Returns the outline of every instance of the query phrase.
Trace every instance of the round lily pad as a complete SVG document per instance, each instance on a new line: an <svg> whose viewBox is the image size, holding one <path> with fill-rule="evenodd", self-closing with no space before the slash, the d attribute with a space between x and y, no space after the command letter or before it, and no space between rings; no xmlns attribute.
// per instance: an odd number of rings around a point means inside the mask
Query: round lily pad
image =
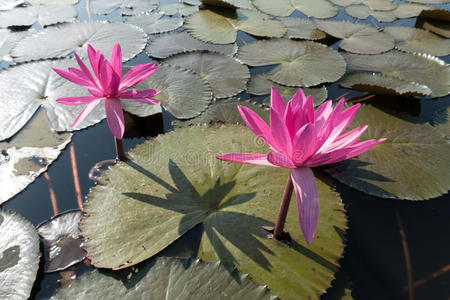
<svg viewBox="0 0 450 300"><path fill-rule="evenodd" d="M337 5L345 7L350 5L359 4L361 3L361 0L328 0L331 2Z"/></svg>
<svg viewBox="0 0 450 300"><path fill-rule="evenodd" d="M18 7L6 12L0 13L0 27L23 26L30 26L37 22L42 26L45 26L60 23L73 21L77 15L77 11L72 6L60 5L47 5L45 6L34 6Z"/></svg>
<svg viewBox="0 0 450 300"><path fill-rule="evenodd" d="M441 132L427 123L421 123L412 116L399 116L387 113L372 106L367 105L360 108L351 124L351 129L367 124L368 128L360 140L387 138L384 142L354 159L341 162L329 168L327 172L337 180L363 192L379 197L386 198L414 200L424 200L436 197L446 193L450 187L450 178L447 173L450 168L450 145Z"/></svg>
<svg viewBox="0 0 450 300"><path fill-rule="evenodd" d="M361 19L366 19L370 16L374 17L376 19L380 22L392 22L397 19L393 12L389 11L377 11L370 9L368 6L360 4L358 5L352 5L345 7L345 12L350 16Z"/></svg>
<svg viewBox="0 0 450 300"><path fill-rule="evenodd" d="M400 42L395 46L400 50L407 52L413 52L426 53L437 56L445 56L450 54L450 39L444 38L425 30L402 26L390 26L384 28L384 31L388 33L394 37L396 41Z"/></svg>
<svg viewBox="0 0 450 300"><path fill-rule="evenodd" d="M159 9L163 14L171 16L176 14L180 14L182 16L186 16L190 15L199 11L199 7L195 5L191 5L180 2L177 3L169 3L162 6Z"/></svg>
<svg viewBox="0 0 450 300"><path fill-rule="evenodd" d="M427 86L418 84L413 82L387 76L378 73L364 72L354 72L346 74L341 80L339 84L343 87L362 91L365 91L376 94L393 94L415 96L426 96L431 94L431 90Z"/></svg>
<svg viewBox="0 0 450 300"><path fill-rule="evenodd" d="M68 288L60 289L52 299L75 299L81 297L88 299L97 299L106 297L110 299L221 299L265 299L269 300L274 298L265 286L259 286L253 283L248 275L242 275L234 268L226 267L220 263L208 263L198 260L181 260L174 258L159 257L147 262L128 279L124 280L119 276L107 275L97 271L86 274L74 281Z"/></svg>
<svg viewBox="0 0 450 300"><path fill-rule="evenodd" d="M285 17L290 15L296 10L300 11L309 17L320 18L330 18L336 16L338 13L338 9L336 6L325 0L280 0L276 1L268 0L253 0L253 4L260 10L268 14Z"/></svg>
<svg viewBox="0 0 450 300"><path fill-rule="evenodd" d="M148 38L143 30L135 26L121 23L91 22L81 22L65 24L55 27L51 27L22 39L11 51L11 55L15 61L20 62L50 58L63 57L68 55L75 51L83 57L86 57L87 49L88 44L108 56L116 43L120 43L122 48L122 60L126 61L134 57L144 49Z"/></svg>
<svg viewBox="0 0 450 300"><path fill-rule="evenodd" d="M391 50L395 45L394 38L390 35L386 33L378 31L378 29L372 26L364 24L356 24L344 21L333 21L315 20L314 23L319 29L333 36L343 40L339 47L344 50L354 53L367 54L377 54Z"/></svg>
<svg viewBox="0 0 450 300"><path fill-rule="evenodd" d="M361 2L373 10L382 11L392 11L399 5L391 0L361 0Z"/></svg>
<svg viewBox="0 0 450 300"><path fill-rule="evenodd" d="M45 172L50 164L58 157L61 152L70 141L71 137L70 133L59 134L51 130L44 111L40 110L37 114L24 128L11 139L0 143L0 171L2 175L0 178L0 185L3 187L0 190L0 204L6 201L24 189L38 177L41 173Z"/></svg>
<svg viewBox="0 0 450 300"><path fill-rule="evenodd" d="M269 79L277 83L288 86L302 86L306 87L313 86L323 83L336 81L345 73L346 65L345 61L338 52L321 44L309 41L297 41L286 39L273 39L260 41L242 46L239 50L237 55L238 59L250 66L261 66L279 64L269 74Z"/></svg>
<svg viewBox="0 0 450 300"><path fill-rule="evenodd" d="M250 78L250 74L247 66L243 65L231 57L220 54L214 53L194 52L173 56L163 61L168 64L177 66L194 71L207 81L211 85L214 98L224 98L233 96L243 91L246 87L247 82Z"/></svg>
<svg viewBox="0 0 450 300"><path fill-rule="evenodd" d="M122 15L138 15L144 13L149 12L157 8L158 4L157 0L103 0L90 0L90 7L92 12L98 14L108 14L112 12L117 9L120 9Z"/></svg>
<svg viewBox="0 0 450 300"><path fill-rule="evenodd" d="M425 10L431 10L436 9L432 6L424 5L425 4L413 3L402 3L397 5L399 6L394 10L392 11L396 17L400 19L405 18L410 18L419 16L422 11Z"/></svg>
<svg viewBox="0 0 450 300"><path fill-rule="evenodd" d="M243 9L234 10L226 9L209 8L201 10L198 13L188 16L185 21L184 28L193 36L203 41L221 44L234 43L237 35L237 31L240 30L255 36L268 37L282 37L286 32L286 28L281 21L272 19L266 15L255 11Z"/></svg>
<svg viewBox="0 0 450 300"><path fill-rule="evenodd" d="M267 153L270 149L264 144L257 142L258 138L247 128L235 125L182 127L140 145L129 153L131 161L118 163L105 172L98 184L91 191L84 209L86 213L80 224L83 236L87 238L85 248L93 264L98 267L118 269L133 265L157 254L198 224L204 224L197 256L207 261L220 261L227 265L233 265L242 273L248 273L257 285L268 285L272 293L283 299L296 298L317 298L331 283L344 247L342 236L346 223L343 206L337 194L317 178L320 202L319 221L315 239L307 245L299 227L295 200L291 204L285 227L290 236L289 245L272 239L267 227L274 226L285 184L289 171L284 169L226 163L215 159L216 154L231 152L252 152Z"/></svg>
<svg viewBox="0 0 450 300"><path fill-rule="evenodd" d="M157 13L143 14L138 16L134 16L128 17L125 21L125 23L132 24L137 26L141 28L148 34L162 33L165 32L172 31L182 26L183 22L183 18L178 16L170 17L162 17L165 15L161 12Z"/></svg>
<svg viewBox="0 0 450 300"><path fill-rule="evenodd" d="M253 4L252 6L251 0L201 0L202 3L206 5L212 6L216 6L220 7L221 6L225 7L238 8L250 9L254 9Z"/></svg>
<svg viewBox="0 0 450 300"><path fill-rule="evenodd" d="M359 70L380 72L385 75L417 83L429 87L432 91L432 96L437 97L441 97L450 93L450 66L443 61L430 55L413 53L406 53L395 51L391 51L386 53L377 55L359 55L347 53L343 54L350 69Z"/></svg>
<svg viewBox="0 0 450 300"><path fill-rule="evenodd" d="M311 20L303 18L289 17L284 17L279 19L285 24L287 30L286 37L293 39L298 39L317 40L322 39L326 37L325 33L319 29L315 27Z"/></svg>
<svg viewBox="0 0 450 300"><path fill-rule="evenodd" d="M8 212L0 209L0 298L5 299L29 299L39 266L40 253L39 246L39 238L32 224L23 217L13 212Z"/></svg>
<svg viewBox="0 0 450 300"><path fill-rule="evenodd" d="M1 61L12 62L13 60L11 56L10 57L10 52L17 42L23 38L29 33L25 31L14 32L7 29L0 29L0 63Z"/></svg>
<svg viewBox="0 0 450 300"><path fill-rule="evenodd" d="M85 252L81 247L83 240L79 232L78 224L82 216L82 212L78 210L61 214L54 217L38 226L37 231L44 241L46 248L45 255L46 259L45 272L54 272L63 270L81 261L85 258Z"/></svg>
<svg viewBox="0 0 450 300"><path fill-rule="evenodd" d="M187 119L197 116L206 110L212 99L212 91L210 86L207 81L192 71L180 67L162 64L156 72L141 83L136 88L137 90L150 89L158 89L162 92L153 98L160 100L162 105L173 115L179 119ZM135 112L140 116L144 116L154 114L154 105L150 105L133 101L129 101L128 105L133 105Z"/></svg>

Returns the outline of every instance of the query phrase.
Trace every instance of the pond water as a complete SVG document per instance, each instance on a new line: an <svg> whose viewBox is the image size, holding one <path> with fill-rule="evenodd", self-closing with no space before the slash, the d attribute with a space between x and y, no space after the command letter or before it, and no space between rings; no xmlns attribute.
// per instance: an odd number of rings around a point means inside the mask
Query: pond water
<svg viewBox="0 0 450 300"><path fill-rule="evenodd" d="M406 234L415 287L415 299L448 299L450 288L450 196L447 194L428 201L401 201L377 198L358 191L336 181L336 189L341 195L347 214L349 228L345 234L346 244L344 257L340 261L341 269L337 275L339 280L350 280L354 299L408 299L408 278L402 234ZM76 190L74 182L71 158L71 147L74 151L82 198L85 199L96 182L88 178L88 173L97 162L116 157L113 139L105 119L99 123L86 129L74 132L71 142L47 170L47 176L40 176L24 190L10 200L1 205L2 208L17 212L37 226L54 216L55 208L50 199L49 186L50 181L57 203L57 212L61 213L78 208ZM435 113L450 106L450 96L434 99L419 99L396 96L392 97L378 97L365 101L416 116L423 122L431 122ZM162 114L141 118L129 115L130 124L134 129L127 132L123 140L124 150L128 151L144 141L159 134L173 130L173 121L177 119L164 109ZM31 299L49 299L60 286L61 273L44 274L42 262L32 293ZM78 20L100 20L123 21L118 10L106 15L87 14L86 1L82 0L74 6L78 13ZM335 99L345 94L348 98L356 98L363 93L340 87L338 83L327 84L328 99ZM390 23L379 23L370 16L367 20L357 20L358 23L388 25L415 26L415 18L400 19ZM236 41L239 47L258 40L254 37L239 30ZM144 51L124 64L131 66L152 61ZM94 268L83 262L71 267L72 272L78 276ZM356 19L349 17L341 6L338 15L329 20L349 20L354 23ZM251 76L272 70L274 66L250 68ZM238 97L262 102L265 96L252 96L245 92L241 92ZM201 230L198 225L184 240L194 239ZM295 11L292 16L304 18L302 13ZM450 56L439 57L449 64ZM448 10L450 5L438 5L438 7ZM339 41L332 45L332 49L338 49ZM174 1L160 1L160 6Z"/></svg>

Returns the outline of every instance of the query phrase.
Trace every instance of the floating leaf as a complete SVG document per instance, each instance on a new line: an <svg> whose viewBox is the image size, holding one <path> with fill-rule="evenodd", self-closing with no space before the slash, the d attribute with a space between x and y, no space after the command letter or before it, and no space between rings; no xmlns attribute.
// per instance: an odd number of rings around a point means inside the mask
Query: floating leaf
<svg viewBox="0 0 450 300"><path fill-rule="evenodd" d="M350 16L361 19L366 19L370 16L374 17L375 18L380 22L392 22L397 19L393 12L389 11L376 11L371 9L365 5L351 5L346 7L345 8L345 12Z"/></svg>
<svg viewBox="0 0 450 300"><path fill-rule="evenodd" d="M166 4L160 7L159 10L166 15L173 16L171 15L179 14L183 16L187 16L195 13L199 11L199 10L198 6L194 5L189 5L184 3L178 2L180 3L172 3Z"/></svg>
<svg viewBox="0 0 450 300"><path fill-rule="evenodd" d="M276 1L268 0L253 0L253 4L260 10L268 14L285 17L290 15L296 10L300 11L309 17L320 18L330 18L336 16L338 13L338 9L336 6L325 0L280 0Z"/></svg>
<svg viewBox="0 0 450 300"><path fill-rule="evenodd" d="M407 81L377 73L363 72L354 72L346 74L341 80L339 84L343 87L362 91L365 91L376 94L393 94L417 96L426 96L431 94L431 90L427 86L418 84L410 81Z"/></svg>
<svg viewBox="0 0 450 300"><path fill-rule="evenodd" d="M405 18L410 18L419 16L422 11L425 10L432 10L436 9L434 7L416 3L402 3L397 5L399 6L394 10L392 11L396 17L400 19Z"/></svg>
<svg viewBox="0 0 450 300"><path fill-rule="evenodd" d="M248 275L242 275L234 268L225 267L222 263L206 263L199 260L181 260L174 258L159 257L145 263L140 270L124 283L122 279L106 275L96 271L84 275L73 282L69 288L60 289L52 299L78 299L82 294L85 299L98 299L106 297L113 299L121 298L126 299L220 299L224 298L231 299L274 299L265 286L258 286L251 281ZM130 287L130 282L136 283Z"/></svg>
<svg viewBox="0 0 450 300"><path fill-rule="evenodd" d="M269 79L280 84L290 86L302 86L306 87L313 86L326 82L333 82L338 80L345 72L346 64L341 55L334 50L318 43L307 41L295 41L287 39L273 39L260 41L242 46L239 50L238 55L238 59L251 66L260 66L280 64L269 73Z"/></svg>
<svg viewBox="0 0 450 300"><path fill-rule="evenodd" d="M187 17L185 23L184 28L193 36L203 41L224 44L235 42L238 30L246 32L252 35L266 37L282 37L286 32L286 28L281 21L272 19L266 15L254 11L241 9L235 11L226 9L215 9L212 8L201 10L197 13Z"/></svg>
<svg viewBox="0 0 450 300"><path fill-rule="evenodd" d="M165 63L191 70L198 74L208 82L212 88L213 96L216 98L224 98L233 96L243 91L246 87L247 82L250 77L250 74L247 66L243 65L231 57L215 53L207 53L195 52L193 53L182 54L171 57L165 60Z"/></svg>
<svg viewBox="0 0 450 300"><path fill-rule="evenodd" d="M0 11L7 10L9 10L15 7L24 3L26 1L22 0L2 0L0 3Z"/></svg>
<svg viewBox="0 0 450 300"><path fill-rule="evenodd" d="M279 19L285 24L287 30L286 37L293 39L298 39L317 40L325 38L326 34L322 31L315 27L311 20L303 18L289 17L284 17Z"/></svg>
<svg viewBox="0 0 450 300"><path fill-rule="evenodd" d="M37 231L44 241L47 248L45 253L46 259L45 271L50 272L61 271L81 261L85 258L85 251L81 249L83 241L79 231L78 224L82 216L82 212L78 210L61 214L54 217L38 226Z"/></svg>
<svg viewBox="0 0 450 300"><path fill-rule="evenodd" d="M146 44L147 40L146 34L139 28L132 25L120 23L90 22L64 24L56 27L51 27L23 39L11 50L11 55L15 61L20 62L50 58L63 57L70 54L74 51L86 58L87 46L89 44L102 53L110 53L116 43L120 43L122 50L122 60L127 61L134 57L142 51Z"/></svg>
<svg viewBox="0 0 450 300"><path fill-rule="evenodd" d="M310 245L306 244L299 228L295 201L292 200L285 227L291 238L289 245L272 239L264 227L274 225L285 183L289 171L284 169L226 163L216 159L215 154L231 152L265 152L270 151L265 144L257 142L257 137L247 128L236 125L181 128L141 144L129 153L131 160L127 162L119 162L104 173L101 180L91 191L84 209L86 213L80 224L83 236L87 238L85 247L94 266L118 269L133 265L158 253L198 224L203 224L202 236L196 256L207 261L220 261L227 265L233 265L242 273L248 273L255 283L267 285L271 291L282 299L315 298L329 286L338 266L337 262L343 251L342 233L345 229L345 216L339 196L317 178L320 202L319 222L315 238Z"/></svg>
<svg viewBox="0 0 450 300"><path fill-rule="evenodd" d="M364 4L373 10L382 11L391 11L398 7L396 6L399 5L391 0L361 0L363 4Z"/></svg>
<svg viewBox="0 0 450 300"><path fill-rule="evenodd" d="M420 29L413 28L401 26L390 26L384 28L384 31L388 33L394 37L396 41L401 41L395 46L400 50L407 52L413 52L426 53L437 56L444 56L450 54L450 40L436 35L430 32Z"/></svg>
<svg viewBox="0 0 450 300"><path fill-rule="evenodd" d="M38 270L40 254L39 247L39 238L32 224L27 220L16 213L0 210L0 298L5 299L28 299L30 295L36 276Z"/></svg>
<svg viewBox="0 0 450 300"><path fill-rule="evenodd" d="M203 4L212 6L216 6L220 7L221 6L235 8L254 9L254 8L250 0L200 0Z"/></svg>
<svg viewBox="0 0 450 300"><path fill-rule="evenodd" d="M361 2L361 0L328 0L331 2L337 5L345 7L351 5L360 4Z"/></svg>
<svg viewBox="0 0 450 300"><path fill-rule="evenodd" d="M417 3L432 4L445 4L450 3L450 0L414 0L413 2Z"/></svg>
<svg viewBox="0 0 450 300"><path fill-rule="evenodd" d="M440 35L447 38L450 38L450 11L441 9L436 9L432 10L422 11L418 17L416 23L416 27L421 27L425 29Z"/></svg>
<svg viewBox="0 0 450 300"><path fill-rule="evenodd" d="M354 53L367 54L378 54L392 49L395 45L393 37L383 32L378 31L376 27L364 24L356 24L344 21L333 21L315 20L314 23L319 29L333 36L343 40L339 47L344 50Z"/></svg>
<svg viewBox="0 0 450 300"><path fill-rule="evenodd" d="M450 66L443 61L430 55L406 53L395 51L391 51L386 53L377 55L359 55L347 53L343 54L348 64L349 68L356 70L373 71L380 72L386 75L427 86L432 90L432 96L437 97L441 97L450 93Z"/></svg>
<svg viewBox="0 0 450 300"><path fill-rule="evenodd" d="M26 2L30 3L32 5L73 5L78 3L80 1L78 0L27 0Z"/></svg>
<svg viewBox="0 0 450 300"><path fill-rule="evenodd" d="M187 4L192 5L198 6L202 4L201 0L182 0L182 2Z"/></svg>
<svg viewBox="0 0 450 300"><path fill-rule="evenodd" d="M351 124L352 129L367 124L368 128L360 140L387 138L387 140L369 151L362 154L356 158L339 163L329 168L327 172L339 181L361 191L378 197L413 200L423 200L436 197L448 192L450 185L450 178L447 173L450 168L450 145L440 131L427 123L421 124L414 117L407 117L401 118L382 111L372 106L363 106L359 110Z"/></svg>
<svg viewBox="0 0 450 300"><path fill-rule="evenodd" d="M77 15L77 11L72 6L58 5L46 5L44 6L36 6L18 7L6 12L0 13L0 27L21 26L30 26L37 22L38 22L43 26L65 22L73 21Z"/></svg>
<svg viewBox="0 0 450 300"><path fill-rule="evenodd" d="M148 34L162 33L165 32L172 31L178 28L183 25L183 18L178 16L162 18L164 14L160 12L156 13L144 14L137 16L128 17L124 22L135 25L141 28Z"/></svg>
<svg viewBox="0 0 450 300"><path fill-rule="evenodd" d="M112 12L117 9L120 9L122 15L138 15L144 13L149 12L157 8L158 4L158 0L90 0L90 5L92 13L101 14L108 14Z"/></svg>
<svg viewBox="0 0 450 300"><path fill-rule="evenodd" d="M12 62L13 60L10 54L11 49L13 48L18 41L25 37L28 33L23 31L17 32L11 31L7 29L0 29L0 62L3 61Z"/></svg>

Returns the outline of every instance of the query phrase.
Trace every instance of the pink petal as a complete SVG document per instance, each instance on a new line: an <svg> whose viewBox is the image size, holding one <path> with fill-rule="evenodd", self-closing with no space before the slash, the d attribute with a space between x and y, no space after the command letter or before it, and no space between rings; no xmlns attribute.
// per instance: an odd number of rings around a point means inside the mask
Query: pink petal
<svg viewBox="0 0 450 300"><path fill-rule="evenodd" d="M102 87L104 91L105 92L110 95L114 95L117 93L119 85L120 85L120 76L115 73L111 65L106 59L103 55L101 55L100 60L99 66L100 70L100 82Z"/></svg>
<svg viewBox="0 0 450 300"><path fill-rule="evenodd" d="M327 119L328 119L331 114L333 110L332 104L332 100L328 100L319 106L315 112L315 119L316 129L319 133Z"/></svg>
<svg viewBox="0 0 450 300"><path fill-rule="evenodd" d="M368 127L366 124L365 126L361 126L350 131L338 137L324 152L331 152L329 151L340 149L353 144L357 143L360 137Z"/></svg>
<svg viewBox="0 0 450 300"><path fill-rule="evenodd" d="M143 64L135 66L132 68L123 76L119 89L121 91L125 90L138 84L154 73L158 68L159 67L155 67L155 63L146 63L148 64Z"/></svg>
<svg viewBox="0 0 450 300"><path fill-rule="evenodd" d="M325 121L323 125L318 133L318 145L322 145L326 141L333 130L335 125L336 125L336 116L341 114L342 109L345 101L344 97L343 99L339 101L329 116Z"/></svg>
<svg viewBox="0 0 450 300"><path fill-rule="evenodd" d="M78 85L82 86L86 88L92 88L92 83L77 75L73 73L65 71L65 70L54 68L52 68L57 74L66 79Z"/></svg>
<svg viewBox="0 0 450 300"><path fill-rule="evenodd" d="M318 191L314 175L311 169L307 167L299 167L301 168L292 169L291 173L291 177L296 195L298 214L301 229L308 245L314 237L318 222L319 204Z"/></svg>
<svg viewBox="0 0 450 300"><path fill-rule="evenodd" d="M269 126L253 111L245 106L237 105L239 111L248 128L254 132L254 134L264 142L272 147L273 147L272 137L271 135Z"/></svg>
<svg viewBox="0 0 450 300"><path fill-rule="evenodd" d="M95 79L87 67L77 54L78 53L74 52L75 57L77 61L77 62L85 76L93 85L99 89L100 89L99 83Z"/></svg>
<svg viewBox="0 0 450 300"><path fill-rule="evenodd" d="M315 123L308 123L301 128L295 135L293 141L293 152L291 156L295 164L301 165L311 157L316 151L317 136L315 127Z"/></svg>
<svg viewBox="0 0 450 300"><path fill-rule="evenodd" d="M122 57L121 48L119 43L117 43L114 47L112 51L110 59L110 63L115 73L120 77L122 76Z"/></svg>
<svg viewBox="0 0 450 300"><path fill-rule="evenodd" d="M104 98L97 98L86 105L81 112L77 117L74 122L73 121L72 127L75 127L81 123L89 114L103 99Z"/></svg>
<svg viewBox="0 0 450 300"><path fill-rule="evenodd" d="M284 168L296 168L295 164L293 163L289 157L281 153L277 152L271 152L267 155L267 159L271 164Z"/></svg>
<svg viewBox="0 0 450 300"><path fill-rule="evenodd" d="M270 107L270 126L271 136L274 143L276 147L275 149L279 152L289 155L292 151L292 143L290 134L286 125L284 121L283 115L281 115L276 111Z"/></svg>
<svg viewBox="0 0 450 300"><path fill-rule="evenodd" d="M88 56L91 66L96 77L100 80L99 63L100 58L101 54L100 52L95 50L92 46L88 44Z"/></svg>
<svg viewBox="0 0 450 300"><path fill-rule="evenodd" d="M107 119L108 124L110 129L114 136L118 139L122 139L124 132L125 125L124 124L124 117L121 103L120 99L114 98L107 98L105 101L105 108Z"/></svg>
<svg viewBox="0 0 450 300"><path fill-rule="evenodd" d="M283 99L275 88L272 85L271 90L271 108L276 111L281 115L285 115L284 114L286 107L286 106Z"/></svg>
<svg viewBox="0 0 450 300"><path fill-rule="evenodd" d="M216 156L216 158L222 160L241 164L245 164L258 165L264 166L279 167L276 165L274 165L270 163L267 159L267 154L247 153L226 153L228 154L224 154Z"/></svg>
<svg viewBox="0 0 450 300"><path fill-rule="evenodd" d="M86 104L92 102L93 100L98 99L98 97L92 96L87 96L85 97L65 97L57 99L56 102L63 104L70 105L77 105Z"/></svg>
<svg viewBox="0 0 450 300"><path fill-rule="evenodd" d="M304 102L306 98L304 93L302 89L300 88L299 88L290 101L291 102L293 103L294 107L302 108L304 104Z"/></svg>
<svg viewBox="0 0 450 300"><path fill-rule="evenodd" d="M304 102L302 109L304 113L304 119L307 121L305 122L311 123L315 121L314 116L315 112L314 111L314 105L312 95L308 96Z"/></svg>

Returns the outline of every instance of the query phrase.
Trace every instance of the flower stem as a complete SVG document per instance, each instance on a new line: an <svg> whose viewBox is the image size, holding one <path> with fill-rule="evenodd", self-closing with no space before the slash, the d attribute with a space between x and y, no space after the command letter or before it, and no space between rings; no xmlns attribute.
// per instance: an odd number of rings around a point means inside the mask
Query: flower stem
<svg viewBox="0 0 450 300"><path fill-rule="evenodd" d="M277 240L281 240L283 233L284 226L288 211L291 197L292 195L293 189L293 185L292 180L290 174L289 174L282 200L275 227L273 235Z"/></svg>
<svg viewBox="0 0 450 300"><path fill-rule="evenodd" d="M126 157L123 149L122 140L120 139L115 138L115 144L116 148L117 158L119 161L125 161L126 159Z"/></svg>

